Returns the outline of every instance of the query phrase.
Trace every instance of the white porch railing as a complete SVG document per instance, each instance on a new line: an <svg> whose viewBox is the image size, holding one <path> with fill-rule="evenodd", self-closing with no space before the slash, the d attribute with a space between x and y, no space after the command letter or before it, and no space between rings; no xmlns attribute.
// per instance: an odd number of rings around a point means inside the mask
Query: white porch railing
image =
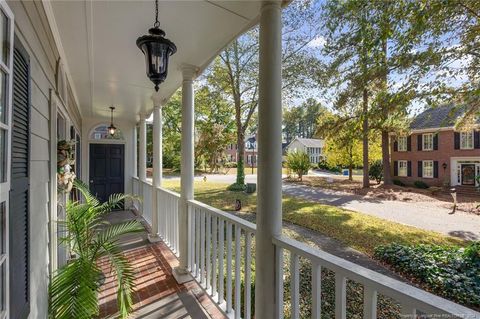
<svg viewBox="0 0 480 319"><path fill-rule="evenodd" d="M158 228L159 234L165 243L171 248L174 253L178 255L178 246L179 242L178 235L178 206L179 194L164 188L156 188L157 204ZM146 220L151 227L152 223L152 205L153 185L149 182L144 182L135 177L133 179L133 194L139 197L140 201L134 201L135 209L142 213L142 217Z"/></svg>
<svg viewBox="0 0 480 319"><path fill-rule="evenodd" d="M290 293L291 318L295 319L300 318L300 258L307 260L311 263L311 291L312 301L311 308L312 318L321 319L322 304L321 291L322 284L321 270L325 268L335 273L335 319L343 319L347 318L347 280L354 281L364 286L364 318L370 319L377 318L377 295L387 296L400 304L402 318L416 318L416 315L428 314L437 318L480 318L480 313L358 265L292 239L281 236L272 240L276 258L276 290L264 293L275 293L278 306L276 318L283 318L284 293ZM254 224L195 200L188 202L188 264L189 270L195 279L229 317L252 319L251 309L254 302L253 291L251 291L252 275L251 267L254 256L253 246L255 238L256 228ZM174 252L178 252L178 194L162 188L157 188L159 231L161 236ZM141 196L139 189L146 194L152 194L152 184L143 183L134 177L133 188L135 194ZM284 291L284 271L288 266L290 271L290 291ZM289 266L284 263L284 254L289 255ZM143 201L143 206L147 212L151 205Z"/></svg>

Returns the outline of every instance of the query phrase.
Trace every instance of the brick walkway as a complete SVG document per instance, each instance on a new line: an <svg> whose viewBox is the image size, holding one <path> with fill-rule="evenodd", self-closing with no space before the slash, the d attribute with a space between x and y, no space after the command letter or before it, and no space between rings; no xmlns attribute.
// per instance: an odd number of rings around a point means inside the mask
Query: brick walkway
<svg viewBox="0 0 480 319"><path fill-rule="evenodd" d="M133 295L134 311L133 318L172 318L192 318L196 319L221 318L226 318L222 313L195 281L192 281L179 286L172 275L172 268L178 266L178 259L163 242L151 244L141 239L137 240L134 248L130 246L125 251L126 256L132 263L136 273L135 278L136 290ZM105 282L101 289L99 296L100 306L100 318L114 318L117 311L116 296L116 279L111 270L109 264L106 260L101 262L100 266L106 277ZM130 212L123 212L120 214L127 214ZM129 242L133 241L131 236Z"/></svg>

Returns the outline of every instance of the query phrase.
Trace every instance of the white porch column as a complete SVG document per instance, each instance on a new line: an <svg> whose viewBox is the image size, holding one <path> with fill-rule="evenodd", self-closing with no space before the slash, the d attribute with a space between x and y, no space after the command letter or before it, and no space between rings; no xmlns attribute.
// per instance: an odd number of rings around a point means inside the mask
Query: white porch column
<svg viewBox="0 0 480 319"><path fill-rule="evenodd" d="M275 265L275 253L272 238L281 234L282 227L282 111L281 90L282 86L281 69L281 52L282 48L281 37L282 33L281 6L281 1L263 1L260 20L259 82L258 137L258 184L257 207L256 257L255 318L277 318L275 311L278 301L275 297L275 275L277 271Z"/></svg>
<svg viewBox="0 0 480 319"><path fill-rule="evenodd" d="M150 242L156 242L160 240L158 232L158 213L157 192L157 188L161 186L162 182L162 168L163 164L162 153L162 112L161 99L159 93L155 93L151 96L154 105L153 118L153 164L152 197L152 221L151 234L149 234L148 238Z"/></svg>
<svg viewBox="0 0 480 319"><path fill-rule="evenodd" d="M140 131L139 152L139 169L138 176L140 180L145 182L146 180L146 138L147 140L146 133L146 119L145 114L140 114L139 131Z"/></svg>
<svg viewBox="0 0 480 319"><path fill-rule="evenodd" d="M175 268L173 274L178 283L182 283L194 279L188 273L188 238L189 234L188 223L188 212L187 201L194 198L194 103L194 96L193 81L197 71L196 67L189 65L184 65L182 68L183 79L182 90L182 114L181 153L181 191L178 210L179 258L180 263L179 267Z"/></svg>

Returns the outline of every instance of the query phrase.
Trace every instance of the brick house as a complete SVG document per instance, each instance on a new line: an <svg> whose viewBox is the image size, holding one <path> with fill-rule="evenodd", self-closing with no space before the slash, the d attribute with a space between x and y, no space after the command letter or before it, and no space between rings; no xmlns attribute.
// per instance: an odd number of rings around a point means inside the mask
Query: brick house
<svg viewBox="0 0 480 319"><path fill-rule="evenodd" d="M415 118L411 125L410 136L397 136L393 138L391 157L393 177L407 184L412 184L416 181L420 180L431 186L456 186L460 185L472 187L478 185L475 177L480 176L480 131L474 129L466 131L455 131L454 124L458 117L462 115L462 111L452 106L444 106L426 110Z"/></svg>
<svg viewBox="0 0 480 319"><path fill-rule="evenodd" d="M257 167L257 157L258 153L257 148L256 135L251 135L245 139L244 157L244 161L245 167ZM236 162L237 160L238 147L236 143L232 143L227 145L226 149L224 151L226 158L226 162Z"/></svg>

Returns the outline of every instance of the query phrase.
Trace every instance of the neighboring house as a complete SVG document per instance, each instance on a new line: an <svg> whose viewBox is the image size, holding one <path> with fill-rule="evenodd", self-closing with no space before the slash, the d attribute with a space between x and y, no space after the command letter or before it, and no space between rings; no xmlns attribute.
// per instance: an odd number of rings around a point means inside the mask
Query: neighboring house
<svg viewBox="0 0 480 319"><path fill-rule="evenodd" d="M305 151L309 156L311 164L317 164L321 161L325 159L324 152L324 140L318 139L299 138L295 138L286 148L287 152L292 151Z"/></svg>
<svg viewBox="0 0 480 319"><path fill-rule="evenodd" d="M476 179L480 174L480 132L476 129L471 129L467 131L455 131L454 124L458 117L464 112L450 105L427 110L416 117L411 125L410 136L395 136L392 146L392 168L394 178L411 185L415 181L420 180L432 186L455 186L459 185L470 186L478 186Z"/></svg>
<svg viewBox="0 0 480 319"><path fill-rule="evenodd" d="M246 167L252 167L250 166L256 167L257 163L257 159L258 153L257 148L256 135L251 135L245 139L244 163ZM224 152L225 152L226 156L227 162L236 162L237 158L238 148L236 144L233 143L228 145Z"/></svg>

